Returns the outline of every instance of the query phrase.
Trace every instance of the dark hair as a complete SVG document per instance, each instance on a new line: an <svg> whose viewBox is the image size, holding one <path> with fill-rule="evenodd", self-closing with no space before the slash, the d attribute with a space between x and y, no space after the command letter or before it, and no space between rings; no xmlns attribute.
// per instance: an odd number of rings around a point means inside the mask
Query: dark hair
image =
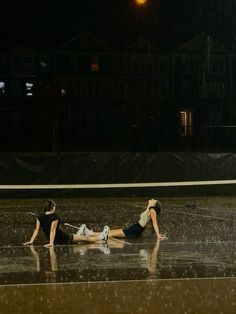
<svg viewBox="0 0 236 314"><path fill-rule="evenodd" d="M161 204L159 200L158 199L155 206L151 206L150 208L153 208L156 212L157 216L159 216L159 213L160 215L162 209Z"/></svg>
<svg viewBox="0 0 236 314"><path fill-rule="evenodd" d="M46 206L44 210L44 212L52 210L55 206L56 208L56 204L55 201L51 200L47 200Z"/></svg>

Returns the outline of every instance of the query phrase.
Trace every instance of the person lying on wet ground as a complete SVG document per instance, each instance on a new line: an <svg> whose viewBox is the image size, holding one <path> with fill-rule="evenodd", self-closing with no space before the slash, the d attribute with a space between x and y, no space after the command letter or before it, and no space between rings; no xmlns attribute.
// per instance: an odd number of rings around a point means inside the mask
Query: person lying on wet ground
<svg viewBox="0 0 236 314"><path fill-rule="evenodd" d="M111 229L107 226L104 227L103 232L107 234L109 238L136 238L140 237L150 223L154 230L158 239L162 240L167 239L166 235L160 233L158 225L158 217L161 211L161 204L159 200L155 199L150 199L145 210L140 214L140 218L138 222L132 224L128 227L115 229ZM78 233L82 235L91 236L98 235L98 233L92 231L87 228L85 224L80 226Z"/></svg>

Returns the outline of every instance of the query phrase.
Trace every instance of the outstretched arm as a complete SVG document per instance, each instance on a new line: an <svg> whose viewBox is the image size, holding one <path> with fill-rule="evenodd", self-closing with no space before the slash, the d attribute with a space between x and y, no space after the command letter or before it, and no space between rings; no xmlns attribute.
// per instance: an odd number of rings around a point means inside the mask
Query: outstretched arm
<svg viewBox="0 0 236 314"><path fill-rule="evenodd" d="M160 234L158 225L157 221L157 217L156 212L154 209L151 209L150 212L152 223L156 234L158 239L166 239L166 236L162 234Z"/></svg>
<svg viewBox="0 0 236 314"><path fill-rule="evenodd" d="M23 245L29 245L33 244L33 243L37 236L39 232L40 228L40 223L38 219L36 221L36 226L31 238L30 241L23 243Z"/></svg>
<svg viewBox="0 0 236 314"><path fill-rule="evenodd" d="M52 247L54 244L55 237L56 233L56 229L58 224L58 220L54 220L51 225L50 232L50 242L44 246L47 247Z"/></svg>

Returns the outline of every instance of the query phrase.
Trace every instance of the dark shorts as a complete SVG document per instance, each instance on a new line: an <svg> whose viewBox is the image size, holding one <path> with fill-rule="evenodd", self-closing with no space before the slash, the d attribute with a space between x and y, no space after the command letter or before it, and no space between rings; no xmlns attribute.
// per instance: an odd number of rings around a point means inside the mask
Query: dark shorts
<svg viewBox="0 0 236 314"><path fill-rule="evenodd" d="M128 227L123 229L123 231L127 238L136 238L140 237L143 231L144 231L144 227L142 227L139 223L135 223Z"/></svg>
<svg viewBox="0 0 236 314"><path fill-rule="evenodd" d="M63 234L62 232L60 238L57 238L54 243L57 245L69 245L73 243L73 234L71 234L63 232Z"/></svg>
<svg viewBox="0 0 236 314"><path fill-rule="evenodd" d="M66 243L63 243L69 245L73 243L73 234L69 234L68 241L67 239Z"/></svg>

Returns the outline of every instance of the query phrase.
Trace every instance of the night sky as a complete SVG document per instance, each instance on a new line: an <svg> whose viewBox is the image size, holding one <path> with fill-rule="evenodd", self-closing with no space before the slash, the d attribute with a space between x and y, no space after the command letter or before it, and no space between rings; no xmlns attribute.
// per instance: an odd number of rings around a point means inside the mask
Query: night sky
<svg viewBox="0 0 236 314"><path fill-rule="evenodd" d="M21 45L31 45L42 48L53 48L79 33L82 30L87 30L107 42L114 48L124 47L141 36L147 36L155 40L161 48L174 48L190 39L195 35L203 31L212 36L227 47L231 46L233 39L236 34L235 24L236 8L236 0L148 0L146 7L138 7L134 5L134 0L65 0L60 1L52 0L25 0L17 1L9 0L1 5L1 16L0 20L1 30L1 47Z"/></svg>

